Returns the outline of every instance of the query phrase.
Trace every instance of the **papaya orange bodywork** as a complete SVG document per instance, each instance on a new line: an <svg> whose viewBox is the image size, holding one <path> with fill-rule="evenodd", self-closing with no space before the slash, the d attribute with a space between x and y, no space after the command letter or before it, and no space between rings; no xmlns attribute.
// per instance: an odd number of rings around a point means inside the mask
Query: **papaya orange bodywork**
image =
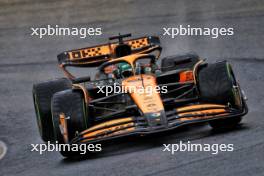
<svg viewBox="0 0 264 176"><path fill-rule="evenodd" d="M215 116L214 114L222 113L221 114L221 115L225 115L228 114L227 109L226 111L226 106L222 105L214 104L200 104L196 105L193 105L180 108L177 108L176 110L180 118L186 115L189 115L190 117L182 118L179 119L182 121L192 120L199 119L204 119L211 118ZM193 115L195 117L191 117Z"/></svg>
<svg viewBox="0 0 264 176"><path fill-rule="evenodd" d="M68 52L69 58L69 59L73 61L76 60L87 59L85 58L100 56L109 55L113 55L115 49L118 44L116 43L111 43L109 44L101 45L93 47L86 48L75 50ZM125 41L126 44L130 45L132 49L135 49L142 48L149 45L149 43L147 37L143 37L145 38L134 39L134 40Z"/></svg>
<svg viewBox="0 0 264 176"><path fill-rule="evenodd" d="M164 110L164 107L159 92L156 91L157 85L155 77L151 75L136 75L138 76L133 76L126 79L122 82L122 84L125 88L127 92L129 92L132 98L136 104L142 112L143 113L153 113L158 112ZM151 90L151 92L147 91Z"/></svg>
<svg viewBox="0 0 264 176"><path fill-rule="evenodd" d="M133 121L133 118L129 117L126 118L118 119L108 121L94 126L90 128L89 128L81 133L82 134L88 133L102 128L108 128L108 127L116 124L125 123L129 123Z"/></svg>

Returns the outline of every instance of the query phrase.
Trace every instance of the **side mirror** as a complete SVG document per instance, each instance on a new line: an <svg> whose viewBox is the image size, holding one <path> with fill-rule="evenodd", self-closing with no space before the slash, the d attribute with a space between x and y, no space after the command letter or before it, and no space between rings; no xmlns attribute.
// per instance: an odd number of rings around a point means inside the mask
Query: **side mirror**
<svg viewBox="0 0 264 176"><path fill-rule="evenodd" d="M82 77L73 79L72 82L74 84L82 83L83 82L87 82L91 80L90 76L85 76L87 77Z"/></svg>

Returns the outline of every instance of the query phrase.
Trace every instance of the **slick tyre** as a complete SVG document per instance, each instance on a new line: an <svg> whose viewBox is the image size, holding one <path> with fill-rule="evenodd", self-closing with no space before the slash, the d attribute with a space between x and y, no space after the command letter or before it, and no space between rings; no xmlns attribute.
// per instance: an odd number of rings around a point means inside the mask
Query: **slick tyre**
<svg viewBox="0 0 264 176"><path fill-rule="evenodd" d="M55 136L55 140L60 144L66 144L70 142L75 136L78 133L86 129L87 128L86 111L84 99L82 93L77 91L69 90L64 90L66 91L59 92L54 95L52 101L52 113L53 127ZM63 136L60 126L60 117L63 116L67 119L66 121L67 127L66 132L67 134ZM60 150L61 154L65 157L73 157L80 154L79 153L74 151L74 152L70 150Z"/></svg>
<svg viewBox="0 0 264 176"><path fill-rule="evenodd" d="M53 95L57 92L65 90L71 88L71 83L68 79L64 78L60 78L62 79L58 79L50 81L40 83L36 84L33 85L33 92L32 90L33 96L33 100L36 114L36 118L40 135L43 141L52 141L54 136L53 131L52 121L51 112L51 100Z"/></svg>
<svg viewBox="0 0 264 176"><path fill-rule="evenodd" d="M198 73L198 86L200 97L202 102L219 104L223 104L231 106L232 108L241 109L242 107L242 102L241 93L232 69L231 65L226 61L221 61L223 62L218 62L213 64L209 64L201 68ZM224 128L232 128L238 125L241 120L241 117L234 117L229 119L222 119L211 121L209 123L211 127L215 129Z"/></svg>
<svg viewBox="0 0 264 176"><path fill-rule="evenodd" d="M182 69L187 68L192 69L195 64L199 61L199 56L195 54L186 54L182 55L175 55L166 57L162 59L161 64L161 71L164 72L173 70L178 69Z"/></svg>

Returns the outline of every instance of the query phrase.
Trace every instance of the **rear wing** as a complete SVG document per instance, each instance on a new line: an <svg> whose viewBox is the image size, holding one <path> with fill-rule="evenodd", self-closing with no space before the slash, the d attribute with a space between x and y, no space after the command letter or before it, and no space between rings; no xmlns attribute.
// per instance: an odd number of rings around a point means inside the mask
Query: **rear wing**
<svg viewBox="0 0 264 176"><path fill-rule="evenodd" d="M110 42L107 44L100 45L84 48L67 51L62 53L57 56L59 64L61 67L70 66L85 67L89 67L98 66L105 62L115 58L115 49L117 45L118 47L119 42ZM124 44L127 44L131 46L132 54L137 53L148 53L153 51L157 49L161 50L160 42L159 37L155 36L150 36L146 37L143 37L134 39L124 40Z"/></svg>

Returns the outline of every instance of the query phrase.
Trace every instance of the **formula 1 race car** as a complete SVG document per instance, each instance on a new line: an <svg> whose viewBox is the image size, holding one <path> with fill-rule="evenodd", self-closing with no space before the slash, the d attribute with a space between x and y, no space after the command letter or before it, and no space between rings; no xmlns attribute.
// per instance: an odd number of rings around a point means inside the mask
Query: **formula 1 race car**
<svg viewBox="0 0 264 176"><path fill-rule="evenodd" d="M214 129L235 128L248 111L244 94L235 78L231 65L227 61L223 61L209 64L194 54L179 55L162 58L160 66L157 62L160 56L162 48L158 37L152 36L126 40L123 38L132 36L131 34L121 35L109 38L110 42L106 44L63 52L58 55L59 66L68 77L40 83L33 85L33 96L38 126L43 141L57 141L61 144L90 144L130 135L144 135L174 129L183 125L206 122ZM68 66L79 67L97 67L97 72L92 80L89 76L75 78L68 70ZM77 154L70 151L61 151L62 155L69 157ZM114 91L118 87L119 91Z"/></svg>

